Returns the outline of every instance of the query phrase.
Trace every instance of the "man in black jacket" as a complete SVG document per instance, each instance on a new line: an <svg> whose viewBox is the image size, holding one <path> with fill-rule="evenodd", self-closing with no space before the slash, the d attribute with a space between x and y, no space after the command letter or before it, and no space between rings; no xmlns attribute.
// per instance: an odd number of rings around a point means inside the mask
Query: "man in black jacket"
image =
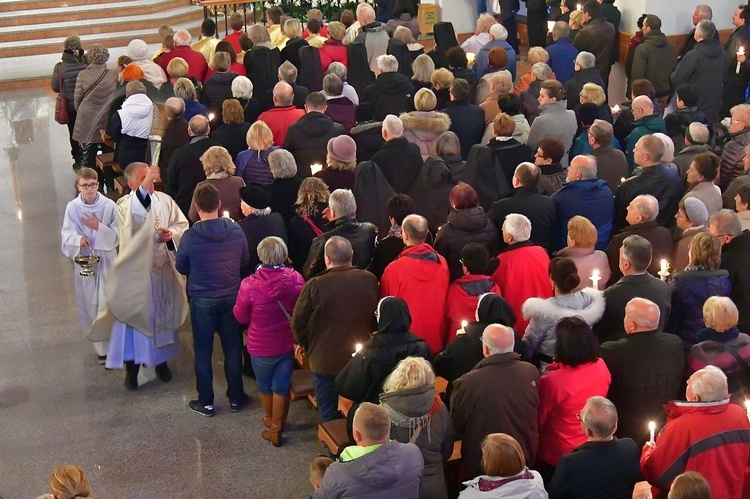
<svg viewBox="0 0 750 499"><path fill-rule="evenodd" d="M541 177L540 169L532 163L524 162L517 166L512 181L514 192L511 196L494 202L487 215L488 219L492 221L500 233L507 214L518 213L526 216L531 222L532 230L531 241L547 250L549 249L551 232L555 222L556 210L554 200L537 192L537 186Z"/></svg>
<svg viewBox="0 0 750 499"><path fill-rule="evenodd" d="M617 430L618 438L629 437L642 446L648 438L647 421L655 421L660 428L664 423L663 404L680 397L685 369L685 357L682 341L678 336L662 332L659 327L660 317L659 306L645 298L633 298L625 306L624 326L627 337L617 341L605 342L601 348L602 356L611 374L611 381L608 396L620 410L620 419Z"/></svg>
<svg viewBox="0 0 750 499"><path fill-rule="evenodd" d="M404 128L401 119L394 115L388 115L383 119L381 133L385 143L372 157L372 161L379 167L388 182L396 193L405 194L410 191L423 166L423 162L419 146L408 141L403 135Z"/></svg>
<svg viewBox="0 0 750 499"><path fill-rule="evenodd" d="M357 205L354 196L350 190L342 189L337 189L329 196L329 206L326 210L327 216L331 221L328 225L329 230L313 239L309 254L303 270L303 274L306 281L326 270L325 255L325 244L332 236L339 236L348 240L351 244L353 251L352 265L364 270L370 265L377 233L377 229L373 224L366 222L361 223L356 220Z"/></svg>
<svg viewBox="0 0 750 499"><path fill-rule="evenodd" d="M739 317L738 328L742 331L750 330L750 270L750 231L743 231L741 222L737 213L731 210L723 209L713 215L709 221L709 231L713 236L718 238L722 245L722 250L720 268L729 271L731 286L731 298L739 310Z"/></svg>
<svg viewBox="0 0 750 499"><path fill-rule="evenodd" d="M305 105L306 114L295 123L289 127L282 147L292 153L298 165L297 175L304 178L312 176L310 165L317 164L327 167L327 145L329 140L344 133L343 126L335 122L325 114L326 108L326 97L319 91L308 94Z"/></svg>
<svg viewBox="0 0 750 499"><path fill-rule="evenodd" d="M451 119L450 131L453 131L458 136L461 146L461 153L462 159L466 160L472 146L481 142L485 127L485 114L483 109L477 105L471 102L472 90L470 83L464 79L460 78L456 78L452 83L450 89L451 104L442 111L447 114Z"/></svg>
<svg viewBox="0 0 750 499"><path fill-rule="evenodd" d="M371 103L374 107L375 113L374 118L378 121L383 120L387 114L398 115L403 112L407 112L413 110L413 88L410 78L398 71L398 61L394 55L382 55L377 58L376 80L366 87L361 97L361 103Z"/></svg>

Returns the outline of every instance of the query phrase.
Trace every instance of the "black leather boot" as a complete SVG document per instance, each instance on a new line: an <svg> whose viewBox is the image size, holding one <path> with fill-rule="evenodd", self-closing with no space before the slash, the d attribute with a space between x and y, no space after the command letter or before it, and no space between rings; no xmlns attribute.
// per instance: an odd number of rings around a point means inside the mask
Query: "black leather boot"
<svg viewBox="0 0 750 499"><path fill-rule="evenodd" d="M125 380L124 385L128 390L134 391L138 389L138 381L137 381L140 365L136 364L132 361L125 361L126 372L126 376Z"/></svg>

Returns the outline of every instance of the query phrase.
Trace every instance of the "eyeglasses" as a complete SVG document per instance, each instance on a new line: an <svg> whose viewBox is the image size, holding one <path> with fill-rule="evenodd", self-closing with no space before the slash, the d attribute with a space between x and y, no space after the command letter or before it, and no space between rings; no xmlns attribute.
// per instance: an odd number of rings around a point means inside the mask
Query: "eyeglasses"
<svg viewBox="0 0 750 499"><path fill-rule="evenodd" d="M92 182L94 183L78 184L79 188L80 187L83 189L96 189L99 184L99 182Z"/></svg>

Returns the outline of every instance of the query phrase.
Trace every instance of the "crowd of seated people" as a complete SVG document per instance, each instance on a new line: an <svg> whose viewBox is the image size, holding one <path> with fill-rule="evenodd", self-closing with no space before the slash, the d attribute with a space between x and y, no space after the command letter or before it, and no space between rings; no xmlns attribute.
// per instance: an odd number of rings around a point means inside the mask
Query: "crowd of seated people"
<svg viewBox="0 0 750 499"><path fill-rule="evenodd" d="M248 329L244 362L256 371L267 441L282 446L295 355L308 360L321 421L339 420L339 395L353 402L348 418L349 445L335 460L315 459L311 473L315 497L365 496L450 497L442 467L461 440L462 497L629 497L637 481L648 480L656 497L709 497L684 492L709 488L714 497L748 497L742 480L750 461L750 422L741 407L750 368L750 233L747 229L750 199L750 104L745 103L750 64L736 47L750 45L750 6L739 6L733 20L737 28L722 48L708 8L701 5L690 45L681 53L662 49L661 19L645 15L640 41L634 40L629 101L612 108L606 98L620 14L611 0L586 0L578 10L563 0L547 45L536 30L527 73L516 73L517 52L508 42L508 30L491 15L481 14L475 35L459 46L449 22L435 26L435 48L422 54L412 1L377 1L377 10L365 2L326 25L318 9L310 10L305 25L274 6L244 34L241 13L229 17L234 32L218 43L215 24L207 18L196 43L185 29L167 34L154 64L139 43L119 74L107 68L108 49L69 37L51 83L68 98L73 168L95 168L101 189L109 182L94 160L106 129L124 163L147 161L145 143L151 130L166 126L162 147L169 159L159 163L163 187L193 224L201 224L198 192L214 185L223 211L243 228L253 265L245 265L233 316ZM435 388L438 375L449 382L447 393Z"/></svg>

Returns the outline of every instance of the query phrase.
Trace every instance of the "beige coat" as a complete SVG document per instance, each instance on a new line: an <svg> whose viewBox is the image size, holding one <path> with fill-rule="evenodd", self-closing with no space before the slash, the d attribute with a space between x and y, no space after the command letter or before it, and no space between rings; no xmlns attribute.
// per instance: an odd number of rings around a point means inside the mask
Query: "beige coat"
<svg viewBox="0 0 750 499"><path fill-rule="evenodd" d="M115 71L107 69L105 64L98 64L92 63L78 74L74 95L74 103L77 113L74 131L72 135L72 139L84 144L91 143L101 143L102 139L99 130L106 128L108 117L109 104L117 86L117 76ZM85 93L95 84L104 71L107 71L104 77L95 88L84 97Z"/></svg>

